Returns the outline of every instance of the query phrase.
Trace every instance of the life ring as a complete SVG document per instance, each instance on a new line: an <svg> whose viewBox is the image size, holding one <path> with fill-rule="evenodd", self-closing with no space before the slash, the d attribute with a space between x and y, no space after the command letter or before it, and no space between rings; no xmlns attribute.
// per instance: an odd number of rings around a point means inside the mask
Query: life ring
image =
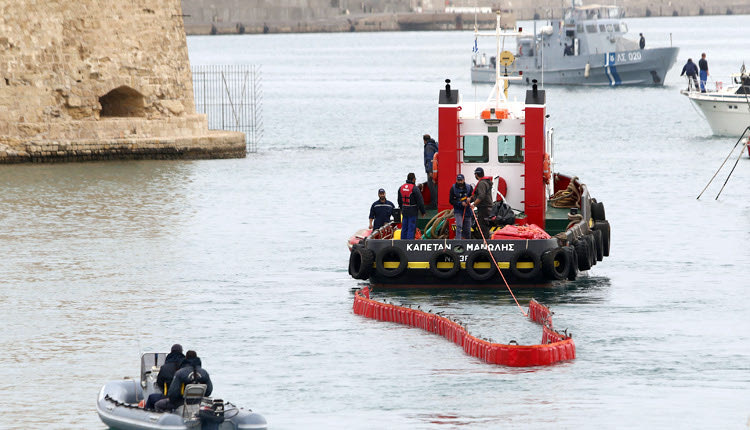
<svg viewBox="0 0 750 430"><path fill-rule="evenodd" d="M490 252L485 249L480 249L470 254L466 261L466 270L471 278L477 281L484 281L493 277L497 272L497 268L494 263ZM478 262L488 262L490 267L485 272L483 268L478 270L473 265Z"/></svg>
<svg viewBox="0 0 750 430"><path fill-rule="evenodd" d="M405 252L400 248L393 246L388 246L379 250L376 254L376 269L377 273L385 277L392 278L400 275L407 269L408 261ZM398 261L398 265L395 269L385 268L384 263L387 261L393 261L394 256Z"/></svg>
<svg viewBox="0 0 750 430"><path fill-rule="evenodd" d="M569 266L570 260L568 252L562 248L555 248L544 252L541 257L541 266L546 278L553 280L563 280L569 275Z"/></svg>
<svg viewBox="0 0 750 430"><path fill-rule="evenodd" d="M368 279L370 276L375 258L374 252L371 250L366 248L361 245L356 245L352 250L349 261L349 274L355 279Z"/></svg>
<svg viewBox="0 0 750 430"><path fill-rule="evenodd" d="M432 178L433 182L436 182L438 178L438 152L437 152L433 155L432 164Z"/></svg>
<svg viewBox="0 0 750 430"><path fill-rule="evenodd" d="M543 179L545 184L549 184L550 183L551 175L551 165L550 156L548 153L544 153L543 164Z"/></svg>
<svg viewBox="0 0 750 430"><path fill-rule="evenodd" d="M580 237L574 244L577 262L577 266L579 271L585 271L591 268L590 260L590 256L588 246L588 241L584 237Z"/></svg>
<svg viewBox="0 0 750 430"><path fill-rule="evenodd" d="M541 261L539 256L534 252L528 249L522 249L517 251L511 256L510 263L510 271L517 279L528 280L535 278L541 272ZM525 268L519 269L516 264L521 263L532 263L533 267L530 269Z"/></svg>
<svg viewBox="0 0 750 430"><path fill-rule="evenodd" d="M594 230L598 230L602 232L603 256L609 256L610 250L610 226L607 220L602 221L595 221Z"/></svg>
<svg viewBox="0 0 750 430"><path fill-rule="evenodd" d="M448 249L444 249L431 254L429 261L429 268L431 273L436 277L442 279L447 279L451 278L457 274L460 267L460 258L456 252ZM444 260L449 260L453 263L452 267L448 270L441 269L436 266L440 262L444 262Z"/></svg>
<svg viewBox="0 0 750 430"><path fill-rule="evenodd" d="M564 247L565 250L568 255L569 259L569 270L567 276L567 280L574 281L577 277L578 268L578 264L577 255L574 247L569 245Z"/></svg>
<svg viewBox="0 0 750 430"><path fill-rule="evenodd" d="M597 261L603 261L603 235L601 230L596 230L596 229L592 232L595 242L596 257Z"/></svg>

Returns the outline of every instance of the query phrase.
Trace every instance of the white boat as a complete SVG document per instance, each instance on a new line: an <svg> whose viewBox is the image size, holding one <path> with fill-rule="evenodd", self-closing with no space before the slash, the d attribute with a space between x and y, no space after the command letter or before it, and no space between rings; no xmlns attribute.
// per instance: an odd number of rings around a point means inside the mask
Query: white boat
<svg viewBox="0 0 750 430"><path fill-rule="evenodd" d="M725 87L720 82L716 82L716 88L712 91L701 92L697 89L689 90L682 90L681 93L689 98L709 124L714 135L723 136L739 136L750 124L750 76L746 73L744 63L740 73L731 75L731 84Z"/></svg>

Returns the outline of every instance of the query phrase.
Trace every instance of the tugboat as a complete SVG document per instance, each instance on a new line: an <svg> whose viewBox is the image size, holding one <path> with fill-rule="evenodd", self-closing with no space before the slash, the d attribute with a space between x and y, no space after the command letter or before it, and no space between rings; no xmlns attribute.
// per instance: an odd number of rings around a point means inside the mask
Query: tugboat
<svg viewBox="0 0 750 430"><path fill-rule="evenodd" d="M750 124L750 74L749 76L743 63L739 73L732 74L730 85L725 86L720 82L716 81L716 89L702 92L697 88L693 89L681 90L681 94L687 96L690 100L701 112L711 128L714 135L721 136L739 136Z"/></svg>
<svg viewBox="0 0 750 430"><path fill-rule="evenodd" d="M546 84L605 86L635 85L648 86L663 86L666 74L675 63L679 47L640 48L639 42L625 38L628 28L623 20L624 10L617 6L587 5L574 4L566 9L563 20L543 26L538 33L534 21L534 34L520 34L516 41L516 70L522 72L527 85L534 79ZM499 49L497 54L490 57L488 62L486 53L474 53L471 69L472 82L485 83L495 83L496 60L499 56ZM476 33L476 37L486 34Z"/></svg>
<svg viewBox="0 0 750 430"><path fill-rule="evenodd" d="M107 382L101 389L97 401L97 412L103 423L113 429L124 430L176 430L185 429L208 430L263 430L267 428L267 423L263 416L250 410L241 408L217 398L204 397L205 385L195 384L187 384L184 389L185 403L172 412L162 412L144 408L144 404L149 395L157 391L156 380L160 368L164 363L167 353L144 353L141 357L141 370L139 380L125 379Z"/></svg>
<svg viewBox="0 0 750 430"><path fill-rule="evenodd" d="M437 207L418 220L419 239L400 240L400 223L393 221L374 231L360 230L350 238L349 274L356 279L369 280L376 285L401 288L468 287L495 287L510 284L518 286L544 286L556 281L572 280L610 254L610 230L603 204L590 197L588 187L576 177L554 171L553 130L548 128L547 119L546 93L533 82L532 89L526 91L525 102L508 101L507 94L508 82L521 80L521 76L503 75L496 71L496 84L486 102L465 102L447 78L445 88L439 91L438 112L438 150L434 160L437 197L425 183L419 185L427 205L431 203ZM478 228L474 227L471 239L457 239L449 192L459 173L471 179L479 166L492 181L496 209L508 204L513 210L513 220L501 222L491 230L491 237L482 237ZM498 45L505 36L519 36L519 31L501 31L498 19ZM504 50L499 56L503 65L512 65L513 54ZM466 216L477 217L470 209Z"/></svg>

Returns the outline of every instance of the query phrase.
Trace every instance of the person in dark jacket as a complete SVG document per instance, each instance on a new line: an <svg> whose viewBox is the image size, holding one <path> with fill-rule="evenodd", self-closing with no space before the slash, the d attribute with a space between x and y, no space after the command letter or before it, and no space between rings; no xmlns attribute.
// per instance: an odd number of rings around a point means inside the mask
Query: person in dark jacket
<svg viewBox="0 0 750 430"><path fill-rule="evenodd" d="M683 68L680 76L687 75L688 79L688 91L692 90L691 89L691 82L697 91L698 87L699 89L697 78L698 73L698 69L693 61L689 58Z"/></svg>
<svg viewBox="0 0 750 430"><path fill-rule="evenodd" d="M707 81L707 77L709 76L708 65L706 58L706 54L702 52L699 62L700 86L701 92L704 93L706 92L705 86Z"/></svg>
<svg viewBox="0 0 750 430"><path fill-rule="evenodd" d="M469 198L472 194L473 190L472 186L465 183L465 178L463 174L458 174L456 178L456 182L451 188L449 196L449 202L454 206L454 212L456 231L455 239L471 239L471 229L473 217L469 203Z"/></svg>
<svg viewBox="0 0 750 430"><path fill-rule="evenodd" d="M213 387L208 372L201 367L201 361L194 350L188 350L180 368L175 374L169 387L167 394L167 398L158 401L155 406L156 410L163 411L173 410L183 404L183 395L185 386L189 384L206 384L205 396L210 396Z"/></svg>
<svg viewBox="0 0 750 430"><path fill-rule="evenodd" d="M175 373L179 369L182 362L185 358L181 344L174 344L161 367L157 376L156 385L158 392L154 393L149 396L145 405L145 409L153 409L157 401L166 398L167 392Z"/></svg>
<svg viewBox="0 0 750 430"><path fill-rule="evenodd" d="M639 33L640 37L639 44L641 50L643 50L645 47L645 39L642 33Z"/></svg>
<svg viewBox="0 0 750 430"><path fill-rule="evenodd" d="M418 212L425 216L425 209L422 195L419 189L415 184L416 177L414 173L408 173L406 183L399 188L397 200L402 213L402 220L401 239L414 239L416 231L416 220Z"/></svg>
<svg viewBox="0 0 750 430"><path fill-rule="evenodd" d="M477 167L475 170L475 178L480 182L478 182L471 199L472 207L477 207L477 220L479 228L485 240L489 240L489 227L487 219L490 217L490 210L493 204L492 193L492 177L485 177L483 168Z"/></svg>
<svg viewBox="0 0 750 430"><path fill-rule="evenodd" d="M438 143L428 134L423 135L424 149L424 161L425 171L429 180L433 179L432 178L432 174L433 170L432 163L434 154L438 152Z"/></svg>
<svg viewBox="0 0 750 430"><path fill-rule="evenodd" d="M378 192L379 199L372 204L371 207L369 217L369 229L378 229L390 221L392 214L394 208L395 210L395 205L386 199L386 195L385 190L381 188Z"/></svg>

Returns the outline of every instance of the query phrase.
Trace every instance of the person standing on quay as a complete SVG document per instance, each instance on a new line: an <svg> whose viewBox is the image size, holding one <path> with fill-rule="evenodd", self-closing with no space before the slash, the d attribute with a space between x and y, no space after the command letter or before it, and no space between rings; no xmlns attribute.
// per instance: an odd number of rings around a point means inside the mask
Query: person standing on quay
<svg viewBox="0 0 750 430"><path fill-rule="evenodd" d="M425 209L423 199L419 188L415 186L416 175L411 171L407 176L406 183L399 188L397 200L399 206L401 210L402 218L402 224L401 239L414 239L416 231L416 227L417 211L425 216Z"/></svg>
<svg viewBox="0 0 750 430"><path fill-rule="evenodd" d="M705 87L707 80L708 75L709 77L708 64L706 58L706 53L702 53L699 61L700 79L700 88L702 93L706 93Z"/></svg>

